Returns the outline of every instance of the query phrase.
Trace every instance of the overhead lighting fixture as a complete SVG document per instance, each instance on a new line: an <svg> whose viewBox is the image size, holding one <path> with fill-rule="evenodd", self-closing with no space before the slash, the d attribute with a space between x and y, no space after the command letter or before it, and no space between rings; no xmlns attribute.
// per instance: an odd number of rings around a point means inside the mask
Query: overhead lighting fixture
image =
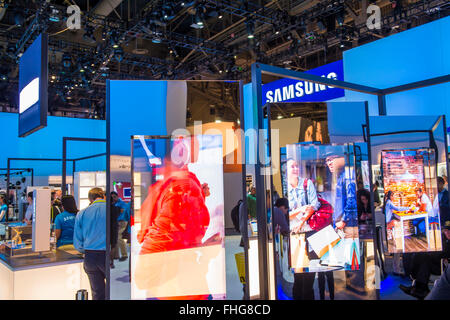
<svg viewBox="0 0 450 320"><path fill-rule="evenodd" d="M51 5L50 10L51 12L49 16L49 21L54 22L58 22L60 21L59 14L59 10L52 6Z"/></svg>
<svg viewBox="0 0 450 320"><path fill-rule="evenodd" d="M114 50L114 57L116 61L120 62L122 61L124 56L124 52L122 48L120 47L118 47L118 48Z"/></svg>
<svg viewBox="0 0 450 320"><path fill-rule="evenodd" d="M16 11L14 15L14 19L15 25L19 26L17 27L22 27L24 23L25 19L23 15L20 11Z"/></svg>
<svg viewBox="0 0 450 320"><path fill-rule="evenodd" d="M246 23L247 34L247 38L249 39L253 39L254 37L255 29L255 25L253 20L248 20Z"/></svg>

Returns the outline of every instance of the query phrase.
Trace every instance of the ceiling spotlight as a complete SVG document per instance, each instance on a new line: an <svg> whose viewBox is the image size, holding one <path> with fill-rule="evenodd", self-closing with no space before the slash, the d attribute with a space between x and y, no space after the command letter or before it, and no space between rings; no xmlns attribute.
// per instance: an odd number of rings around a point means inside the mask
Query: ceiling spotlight
<svg viewBox="0 0 450 320"><path fill-rule="evenodd" d="M218 17L218 19L222 19L224 17L220 14Z"/></svg>
<svg viewBox="0 0 450 320"><path fill-rule="evenodd" d="M72 64L72 60L70 54L66 53L64 53L62 58L63 66L66 68L70 68L71 64Z"/></svg>
<svg viewBox="0 0 450 320"><path fill-rule="evenodd" d="M23 15L20 11L16 11L18 12L15 12L14 17L14 21L15 23L18 27L22 27L24 23L25 19Z"/></svg>
<svg viewBox="0 0 450 320"><path fill-rule="evenodd" d="M116 61L120 62L122 61L124 56L124 52L122 48L120 46L114 50L114 57Z"/></svg>
<svg viewBox="0 0 450 320"><path fill-rule="evenodd" d="M336 21L340 27L341 26L342 26L344 22L344 16L343 12L341 12L337 14L336 17Z"/></svg>
<svg viewBox="0 0 450 320"><path fill-rule="evenodd" d="M203 26L204 24L200 15L198 13L195 18L195 23L199 26Z"/></svg>
<svg viewBox="0 0 450 320"><path fill-rule="evenodd" d="M102 32L102 41L106 41L106 40L108 36L108 32L106 28L104 28Z"/></svg>
<svg viewBox="0 0 450 320"><path fill-rule="evenodd" d="M249 39L253 39L254 37L255 29L255 25L253 21L254 20L249 20L246 22L247 36Z"/></svg>
<svg viewBox="0 0 450 320"><path fill-rule="evenodd" d="M59 14L59 10L52 6L50 6L50 12L51 10L49 17L49 21L54 22L58 22L60 21Z"/></svg>
<svg viewBox="0 0 450 320"><path fill-rule="evenodd" d="M157 35L155 35L152 39L152 43L159 44L162 42L161 38Z"/></svg>

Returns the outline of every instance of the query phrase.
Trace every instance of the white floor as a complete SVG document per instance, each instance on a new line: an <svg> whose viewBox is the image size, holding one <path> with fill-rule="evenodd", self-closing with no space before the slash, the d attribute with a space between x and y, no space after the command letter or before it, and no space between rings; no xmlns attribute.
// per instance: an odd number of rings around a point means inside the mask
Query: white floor
<svg viewBox="0 0 450 320"><path fill-rule="evenodd" d="M239 235L231 235L225 237L226 272L226 300L241 300L243 296L243 287L239 280L239 277L236 265L235 254L239 252L243 252L243 248L239 247L240 237ZM131 299L131 286L129 280L129 258L125 261L121 262L114 260L115 268L110 270L111 287L110 292L110 296L111 300L127 300Z"/></svg>

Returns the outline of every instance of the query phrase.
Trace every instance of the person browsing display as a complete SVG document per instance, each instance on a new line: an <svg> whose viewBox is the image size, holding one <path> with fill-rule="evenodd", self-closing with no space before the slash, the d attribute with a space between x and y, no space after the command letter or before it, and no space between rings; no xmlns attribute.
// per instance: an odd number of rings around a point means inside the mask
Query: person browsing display
<svg viewBox="0 0 450 320"><path fill-rule="evenodd" d="M88 196L90 203L88 207L80 211L75 218L75 222L73 242L75 249L84 254L84 270L88 276L93 296L93 300L105 300L105 281L106 237L106 203L103 190L99 188L94 188L89 191Z"/></svg>
<svg viewBox="0 0 450 320"><path fill-rule="evenodd" d="M73 245L73 240L74 228L76 215L78 211L74 197L70 195L62 196L61 204L64 211L57 215L55 219L55 236L57 240L56 247L59 248L66 245Z"/></svg>
<svg viewBox="0 0 450 320"><path fill-rule="evenodd" d="M289 214L290 226L292 233L309 232L314 230L309 225L307 221L316 210L320 207L320 203L318 200L316 190L314 185L310 179L307 179L306 184L306 191L303 185L305 179L300 179L298 163L292 159L287 160L288 182L288 189L290 213Z"/></svg>
<svg viewBox="0 0 450 320"><path fill-rule="evenodd" d="M8 207L6 203L6 196L3 194L1 194L0 197L0 222L5 222L7 217L8 209Z"/></svg>

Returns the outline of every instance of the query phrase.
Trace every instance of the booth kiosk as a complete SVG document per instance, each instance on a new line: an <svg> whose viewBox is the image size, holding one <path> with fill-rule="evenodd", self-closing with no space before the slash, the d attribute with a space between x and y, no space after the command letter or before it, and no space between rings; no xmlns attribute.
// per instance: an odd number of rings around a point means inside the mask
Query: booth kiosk
<svg viewBox="0 0 450 320"><path fill-rule="evenodd" d="M380 165L385 195L385 201L389 200L400 210L393 210L393 216L386 216L387 251L391 253L400 253L442 251L442 245L438 195L437 188L437 175L448 173L447 160L447 147L445 124L445 116L396 116L374 117L369 118L371 130L370 138L372 149L372 163ZM389 192L389 199L386 198Z"/></svg>
<svg viewBox="0 0 450 320"><path fill-rule="evenodd" d="M24 232L26 226L18 225L11 240L2 244L3 252L0 256L0 280L1 284L0 299L17 300L52 300L57 299L66 300L73 300L78 289L84 288L90 291L89 280L83 269L83 260L80 254L58 250L52 250L52 245L50 237L50 197L51 189L40 188L33 191L32 237L27 241Z"/></svg>
<svg viewBox="0 0 450 320"><path fill-rule="evenodd" d="M267 124L264 119L266 113L262 99L262 76L267 75L306 81L317 84L341 88L366 94L376 96L378 104L378 115L386 116L386 95L444 83L450 81L450 75L438 77L390 88L381 89L338 80L329 79L314 75L262 64L256 62L252 67L252 110L246 120L251 122L248 127L258 130L267 128ZM274 293L277 284L271 281L270 269L274 262L269 253L273 244L270 240L272 238L270 226L267 220L266 190L271 190L271 183L265 175L255 174L255 185L257 190L258 234L258 248L260 295L261 299L275 299ZM369 169L372 164L377 164L372 155L371 136L371 127L373 120L369 121L368 106L366 101L365 106L365 120L359 123L360 131L363 135L366 146ZM259 162L255 165L255 173L267 168L267 160L270 156L270 139L266 136L259 136L255 154L262 154L263 164ZM380 270L382 266L381 254L375 254L376 269L375 278L376 297L380 298ZM373 183L372 170L369 170L369 178L371 194L371 212L375 212L373 205ZM446 155L448 148L444 134L442 153ZM380 252L379 247L380 241L373 241L374 252ZM446 127L445 117L441 117L442 121L443 133ZM377 235L375 220L373 218L373 233ZM448 162L447 156L440 162ZM380 120L386 117L373 117ZM426 128L428 133L433 126ZM392 128L398 124L391 124ZM448 164L446 172L448 177ZM437 167L432 168L437 172ZM353 115L351 111L346 112Z"/></svg>

